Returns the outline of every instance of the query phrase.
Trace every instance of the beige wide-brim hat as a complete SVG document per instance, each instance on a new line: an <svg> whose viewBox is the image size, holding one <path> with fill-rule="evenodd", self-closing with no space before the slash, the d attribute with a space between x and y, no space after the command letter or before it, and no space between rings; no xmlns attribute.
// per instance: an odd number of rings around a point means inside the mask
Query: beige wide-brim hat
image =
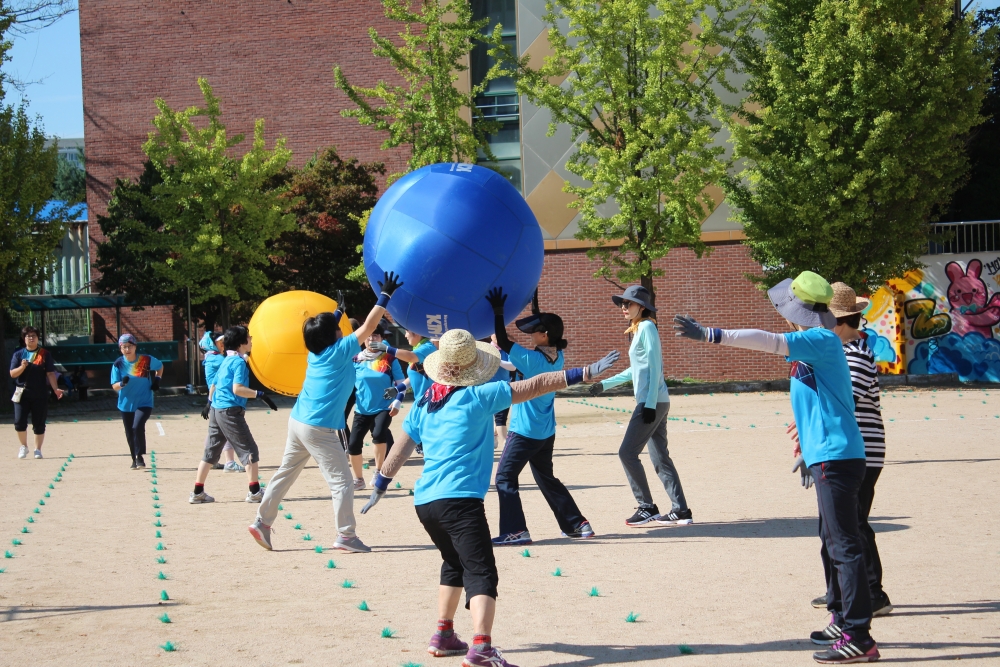
<svg viewBox="0 0 1000 667"><path fill-rule="evenodd" d="M829 310L836 318L847 317L862 312L869 306L869 300L857 296L854 290L849 286L842 282L836 282L831 285L834 295L829 304Z"/></svg>
<svg viewBox="0 0 1000 667"><path fill-rule="evenodd" d="M451 386L474 386L483 384L491 379L499 369L501 359L499 351L490 344L477 341L469 331L458 329L446 331L440 338L438 351L432 353L423 361L424 372L436 383Z"/></svg>

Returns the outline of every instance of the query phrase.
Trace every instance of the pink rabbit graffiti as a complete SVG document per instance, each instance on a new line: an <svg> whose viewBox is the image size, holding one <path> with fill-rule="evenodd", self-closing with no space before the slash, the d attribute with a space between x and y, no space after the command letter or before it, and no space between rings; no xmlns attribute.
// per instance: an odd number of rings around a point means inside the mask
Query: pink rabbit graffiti
<svg viewBox="0 0 1000 667"><path fill-rule="evenodd" d="M992 327L1000 323L1000 293L994 293L987 303L988 288L980 276L983 266L979 259L970 260L966 273L958 262L950 262L944 269L951 282L947 292L948 299L951 306L952 331L963 336L971 332L977 332L988 338L992 338Z"/></svg>

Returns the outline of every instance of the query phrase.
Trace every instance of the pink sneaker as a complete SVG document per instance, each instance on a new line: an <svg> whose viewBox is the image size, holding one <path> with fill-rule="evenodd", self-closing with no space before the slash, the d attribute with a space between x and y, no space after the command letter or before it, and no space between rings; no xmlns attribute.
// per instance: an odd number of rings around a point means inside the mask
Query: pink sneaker
<svg viewBox="0 0 1000 667"><path fill-rule="evenodd" d="M444 637L439 633L435 633L431 639L427 651L432 655L436 657L442 657L460 655L468 651L468 644L460 640L457 634L453 632L450 636Z"/></svg>
<svg viewBox="0 0 1000 667"><path fill-rule="evenodd" d="M480 652L470 647L462 663L462 667L518 667L506 661L496 647L491 647L489 650Z"/></svg>

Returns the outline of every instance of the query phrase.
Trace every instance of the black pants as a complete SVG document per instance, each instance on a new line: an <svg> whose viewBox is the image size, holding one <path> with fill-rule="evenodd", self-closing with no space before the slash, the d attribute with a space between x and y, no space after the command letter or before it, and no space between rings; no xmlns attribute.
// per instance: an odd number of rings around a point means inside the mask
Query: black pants
<svg viewBox="0 0 1000 667"><path fill-rule="evenodd" d="M364 439L370 431L375 444L387 444L386 453L390 450L393 443L392 433L389 429L392 420L387 409L372 415L363 415L355 411L352 427L348 439L348 450L350 455L358 456L362 454Z"/></svg>
<svg viewBox="0 0 1000 667"><path fill-rule="evenodd" d="M494 426L505 426L507 425L510 408L506 408L494 414Z"/></svg>
<svg viewBox="0 0 1000 667"><path fill-rule="evenodd" d="M466 594L466 609L470 599L478 595L486 595L495 599L498 595L497 588L499 579L492 546L490 530L482 501L476 498L447 498L415 506L417 516L441 554L443 560L440 576L440 585L452 587L464 587Z"/></svg>
<svg viewBox="0 0 1000 667"><path fill-rule="evenodd" d="M500 519L499 530L501 535L527 530L525 517L519 495L518 475L528 463L535 481L553 513L562 531L568 533L575 531L585 519L568 490L553 473L553 463L554 435L543 440L529 438L510 431L497 470L495 481L500 507Z"/></svg>
<svg viewBox="0 0 1000 667"><path fill-rule="evenodd" d="M883 571L877 546L875 533L869 522L869 517L874 498L875 486L883 468L867 467L864 479L859 489L858 502L858 522L861 535L868 582L874 608L883 603L887 598L882 586ZM821 553L825 570L829 561L824 545Z"/></svg>
<svg viewBox="0 0 1000 667"><path fill-rule="evenodd" d="M133 462L137 457L146 455L146 446L145 425L151 414L152 407L140 407L134 412L121 412L127 440Z"/></svg>
<svg viewBox="0 0 1000 667"><path fill-rule="evenodd" d="M26 432L29 414L30 414L33 433L37 435L45 434L48 402L48 388L42 392L32 393L27 389L23 391L19 403L14 403L14 420L16 432Z"/></svg>
<svg viewBox="0 0 1000 667"><path fill-rule="evenodd" d="M864 554L864 542L859 527L858 496L865 477L866 467L864 458L817 463L810 467L816 486L820 519L820 534L823 544L821 551L827 582L827 605L834 617L834 621L845 633L855 639L866 640L870 637L872 605Z"/></svg>
<svg viewBox="0 0 1000 667"><path fill-rule="evenodd" d="M351 394L346 405L344 414L345 422L345 434L349 441L351 431L347 423L348 418L356 402L356 389L354 389Z"/></svg>

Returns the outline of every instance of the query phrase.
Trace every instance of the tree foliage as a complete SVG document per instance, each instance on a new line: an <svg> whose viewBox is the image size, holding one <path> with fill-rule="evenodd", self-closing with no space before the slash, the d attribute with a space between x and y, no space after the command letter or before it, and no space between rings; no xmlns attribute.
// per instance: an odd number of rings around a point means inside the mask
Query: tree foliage
<svg viewBox="0 0 1000 667"><path fill-rule="evenodd" d="M213 300L220 302L222 324L228 326L229 304L245 295L267 295L269 281L264 270L274 255L268 244L295 225L294 216L286 212L287 204L280 189L267 188L267 183L285 168L292 155L280 137L270 151L265 144L263 119L256 120L250 151L237 158L229 156L244 139L243 135L229 137L221 117L220 103L206 79L197 79L204 98L204 106L175 111L162 99L155 100L160 113L152 120L156 128L142 148L163 181L153 186L151 196L145 199L145 209L162 221L162 231L146 235L141 251L165 254L165 261L151 264L154 274L170 291L189 288L193 305Z"/></svg>
<svg viewBox="0 0 1000 667"><path fill-rule="evenodd" d="M383 150L401 147L409 148L408 171L439 162L476 162L479 151L493 159L486 137L499 129L499 123L482 121L482 113L476 109L475 96L486 90L489 82L503 75L503 64L497 63L486 74L484 80L465 92L456 85L461 73L468 70L468 57L488 23L488 19L474 21L468 0L449 0L446 4L435 0L382 0L385 16L402 25L397 39L380 35L374 28L369 28L369 34L374 44L373 53L376 57L387 59L402 80L401 85L378 81L373 88L352 85L339 65L334 68L336 84L357 107L341 111L342 116L357 118L360 123L389 134L381 146ZM463 111L476 119L474 124L463 118ZM393 174L391 180L403 174Z"/></svg>
<svg viewBox="0 0 1000 667"><path fill-rule="evenodd" d="M749 73L747 102L738 122L731 123L737 155L748 167L727 188L754 259L764 266L767 286L807 269L867 292L915 267L928 242L928 225L962 181L968 166L964 143L970 130L984 120L979 112L994 55L995 34L978 34L970 18L955 20L951 3L909 0L772 0L764 5L757 39L747 37L740 52Z"/></svg>
<svg viewBox="0 0 1000 667"><path fill-rule="evenodd" d="M732 65L731 42L743 30L744 18L727 0L611 0L549 0L547 7L548 38L554 54L535 64L526 57L519 60L517 91L551 112L550 137L559 123L569 125L575 144L565 168L583 182L567 182L563 189L579 197L572 205L581 212L577 238L596 242L597 248L589 252L603 262L598 274L625 282L639 280L652 292L652 277L661 273L653 264L676 246L687 244L700 256L707 248L700 240L700 223L716 205L705 188L722 180L728 166L723 145L717 141L718 123L712 119L724 109L717 92L722 89L735 92L725 76Z"/></svg>
<svg viewBox="0 0 1000 667"><path fill-rule="evenodd" d="M56 173L53 184L53 190L52 199L65 202L70 205L78 204L86 201L86 172L64 157L59 157ZM78 148L81 163L85 160L84 151Z"/></svg>

